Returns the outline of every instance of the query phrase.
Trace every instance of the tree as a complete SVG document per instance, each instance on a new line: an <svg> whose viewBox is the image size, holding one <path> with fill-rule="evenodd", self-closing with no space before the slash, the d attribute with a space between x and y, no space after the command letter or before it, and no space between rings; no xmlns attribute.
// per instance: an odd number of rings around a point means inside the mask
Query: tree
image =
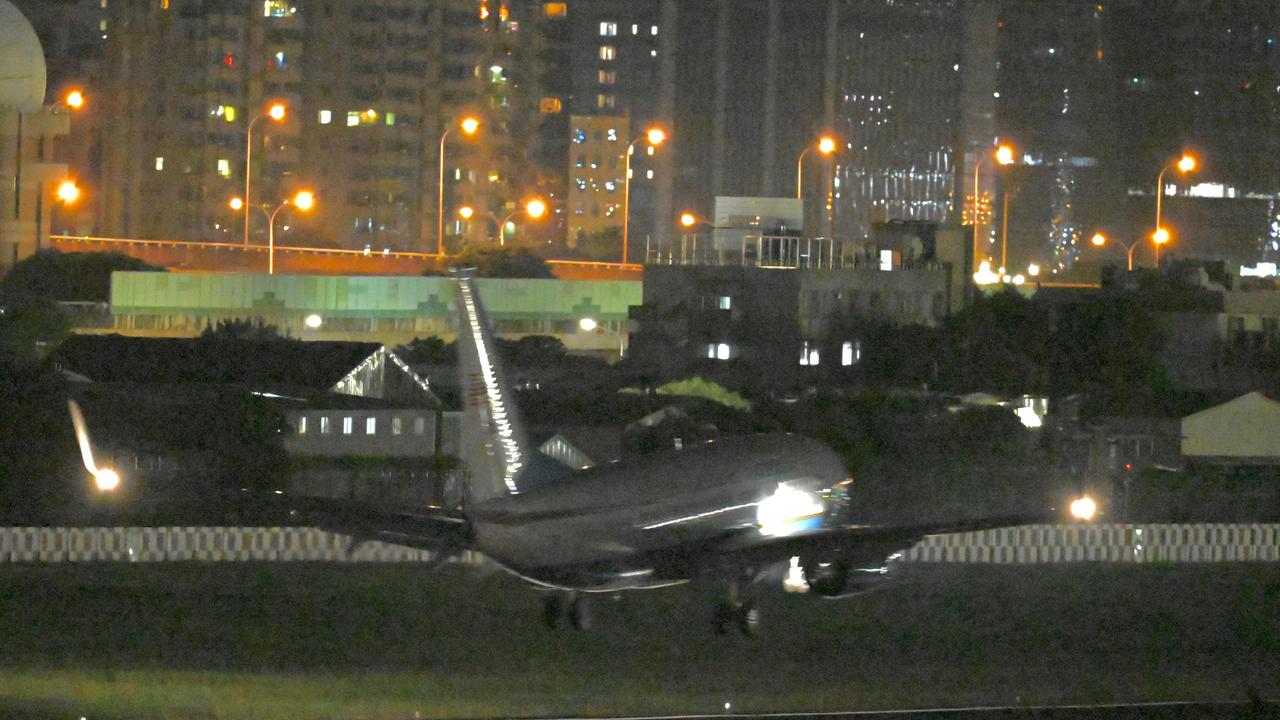
<svg viewBox="0 0 1280 720"><path fill-rule="evenodd" d="M277 327L256 319L232 319L230 320L221 320L216 323L205 328L200 335L200 339L217 340L278 340L283 339Z"/></svg>
<svg viewBox="0 0 1280 720"><path fill-rule="evenodd" d="M457 343L447 343L436 335L425 338L415 338L408 343L397 347L395 353L408 363L434 365L451 365L457 362Z"/></svg>
<svg viewBox="0 0 1280 720"><path fill-rule="evenodd" d="M7 299L36 298L66 302L109 302L111 274L115 271L132 271L165 272L165 268L154 266L119 253L63 253L56 250L47 250L35 254L16 264L0 281L0 296Z"/></svg>
<svg viewBox="0 0 1280 720"><path fill-rule="evenodd" d="M486 247L468 247L456 259L455 266L475 269L476 277L554 279L555 275L545 260L526 248ZM437 275L442 273L429 269L423 275Z"/></svg>
<svg viewBox="0 0 1280 720"><path fill-rule="evenodd" d="M70 323L55 303L45 300L29 298L23 301L7 305L0 304L0 362L15 365L33 364L42 356L45 349L56 346L70 334Z"/></svg>

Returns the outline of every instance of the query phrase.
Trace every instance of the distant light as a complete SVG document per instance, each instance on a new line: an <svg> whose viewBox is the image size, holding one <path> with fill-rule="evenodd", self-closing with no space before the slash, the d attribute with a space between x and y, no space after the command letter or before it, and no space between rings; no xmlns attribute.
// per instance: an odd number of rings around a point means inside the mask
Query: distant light
<svg viewBox="0 0 1280 720"><path fill-rule="evenodd" d="M239 211L244 208L244 200L238 197L233 197L229 202L229 207L233 210Z"/></svg>
<svg viewBox="0 0 1280 720"><path fill-rule="evenodd" d="M836 151L837 143L833 137L828 135L820 137L818 144L818 151L824 155L831 155Z"/></svg>
<svg viewBox="0 0 1280 720"><path fill-rule="evenodd" d="M1001 165L1009 165L1015 163L1015 154L1013 148L1008 145L1002 145L997 148L996 155L997 162Z"/></svg>
<svg viewBox="0 0 1280 720"><path fill-rule="evenodd" d="M1190 172L1195 170L1197 166L1197 161L1194 156L1187 154L1180 159L1177 166L1180 171L1184 173Z"/></svg>
<svg viewBox="0 0 1280 720"><path fill-rule="evenodd" d="M76 89L71 91L66 95L65 104L72 109L81 109L85 103L85 98L81 90Z"/></svg>
<svg viewBox="0 0 1280 720"><path fill-rule="evenodd" d="M655 146L663 143L667 137L665 132L660 128L655 127L649 129L646 134L647 139L650 144Z"/></svg>
<svg viewBox="0 0 1280 720"><path fill-rule="evenodd" d="M684 228L692 227L697 221L696 216L690 212L683 212L680 217L680 223Z"/></svg>
<svg viewBox="0 0 1280 720"><path fill-rule="evenodd" d="M307 211L313 208L316 202L314 193L305 190L297 193L292 202L294 206L303 211Z"/></svg>
<svg viewBox="0 0 1280 720"><path fill-rule="evenodd" d="M547 210L547 205L545 201L536 198L529 201L526 205L526 211L529 216L534 219L537 219L543 216Z"/></svg>
<svg viewBox="0 0 1280 720"><path fill-rule="evenodd" d="M1032 277L1037 277L1040 273L1040 266L1035 263L1031 263L1028 267L1028 274Z"/></svg>
<svg viewBox="0 0 1280 720"><path fill-rule="evenodd" d="M1101 247L1106 244L1107 239L1105 235L1099 232L1094 234L1091 239L1092 244L1097 247Z"/></svg>
<svg viewBox="0 0 1280 720"><path fill-rule="evenodd" d="M111 492L117 489L120 485L121 479L118 473L112 469L108 468L100 468L94 475L95 484L98 490L102 492Z"/></svg>
<svg viewBox="0 0 1280 720"><path fill-rule="evenodd" d="M283 121L287 113L287 109L285 105L281 103L273 103L270 107L267 114L274 121L279 122Z"/></svg>
<svg viewBox="0 0 1280 720"><path fill-rule="evenodd" d="M1166 228L1161 227L1154 232L1152 238L1154 243L1158 245L1168 243L1171 235Z"/></svg>
<svg viewBox="0 0 1280 720"><path fill-rule="evenodd" d="M1022 274L1018 274L1013 276L1012 283L1016 285L1021 285L1025 283L1026 278Z"/></svg>
<svg viewBox="0 0 1280 720"><path fill-rule="evenodd" d="M1070 511L1073 517L1080 520L1091 520L1096 514L1097 510L1097 506L1094 500L1087 496L1084 496L1073 501L1070 506Z"/></svg>
<svg viewBox="0 0 1280 720"><path fill-rule="evenodd" d="M461 122L460 126L464 133L468 135L474 134L478 130L479 124L479 120L474 117L466 117Z"/></svg>
<svg viewBox="0 0 1280 720"><path fill-rule="evenodd" d="M597 321L589 317L585 317L579 320L579 327L584 331L590 332L595 330L598 326Z"/></svg>
<svg viewBox="0 0 1280 720"><path fill-rule="evenodd" d="M309 314L304 320L306 327L313 329L317 329L321 326L323 321L321 316L317 314Z"/></svg>
<svg viewBox="0 0 1280 720"><path fill-rule="evenodd" d="M81 192L73 180L68 179L61 182L56 189L56 195L57 199L65 204L70 204L79 199Z"/></svg>
<svg viewBox="0 0 1280 720"><path fill-rule="evenodd" d="M464 205L458 209L458 216L465 220L470 220L474 215L474 207Z"/></svg>

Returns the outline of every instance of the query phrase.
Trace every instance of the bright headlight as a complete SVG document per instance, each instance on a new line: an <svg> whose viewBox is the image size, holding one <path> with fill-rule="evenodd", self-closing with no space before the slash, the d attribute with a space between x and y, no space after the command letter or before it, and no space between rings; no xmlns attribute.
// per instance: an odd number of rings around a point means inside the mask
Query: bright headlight
<svg viewBox="0 0 1280 720"><path fill-rule="evenodd" d="M810 529L820 522L825 508L821 499L812 493L780 483L776 491L759 502L757 509L757 521L762 533L767 536L783 536Z"/></svg>

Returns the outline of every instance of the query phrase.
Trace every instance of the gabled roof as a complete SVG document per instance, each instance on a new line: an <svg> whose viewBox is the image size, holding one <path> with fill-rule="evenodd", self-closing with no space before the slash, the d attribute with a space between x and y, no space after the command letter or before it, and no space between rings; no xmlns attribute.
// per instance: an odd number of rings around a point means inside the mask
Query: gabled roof
<svg viewBox="0 0 1280 720"><path fill-rule="evenodd" d="M291 386L327 391L383 346L376 343L275 340L156 338L140 338L115 335L73 335L52 353L50 361L63 372L74 373L95 382L122 383L217 383L262 386Z"/></svg>
<svg viewBox="0 0 1280 720"><path fill-rule="evenodd" d="M1184 457L1203 458L1217 458L1229 461L1248 462L1280 462L1280 404L1257 392L1252 392L1227 402L1188 416L1182 420L1182 453Z"/></svg>

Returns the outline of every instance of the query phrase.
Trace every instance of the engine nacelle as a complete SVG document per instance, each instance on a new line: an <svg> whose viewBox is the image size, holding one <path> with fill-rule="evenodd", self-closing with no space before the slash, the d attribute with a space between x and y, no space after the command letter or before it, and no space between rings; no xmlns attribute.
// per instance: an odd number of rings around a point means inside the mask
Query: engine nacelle
<svg viewBox="0 0 1280 720"><path fill-rule="evenodd" d="M864 593L885 586L892 578L890 565L884 561L879 564L853 566L848 558L838 557L802 557L799 561L799 568L810 591L817 595L828 598L847 597Z"/></svg>

